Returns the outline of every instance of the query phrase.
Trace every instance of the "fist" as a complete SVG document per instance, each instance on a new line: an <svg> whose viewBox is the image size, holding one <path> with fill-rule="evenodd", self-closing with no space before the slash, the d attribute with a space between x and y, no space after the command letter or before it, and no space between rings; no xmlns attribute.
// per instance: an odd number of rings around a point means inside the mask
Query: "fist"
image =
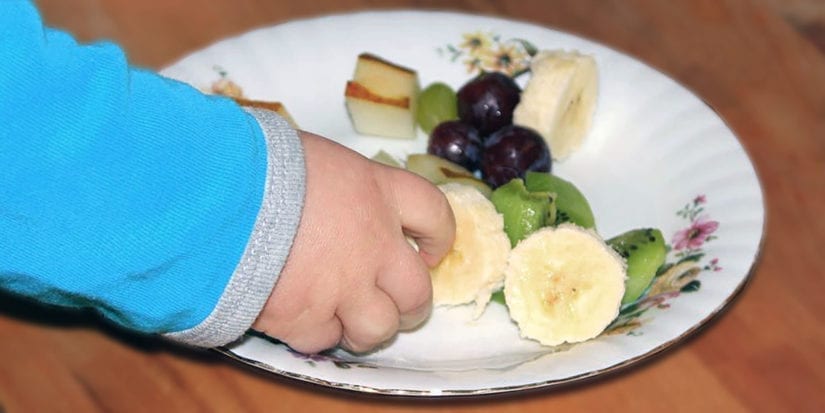
<svg viewBox="0 0 825 413"><path fill-rule="evenodd" d="M314 353L340 345L353 352L365 352L393 337L397 331L414 328L429 316L432 305L432 290L428 268L436 265L449 250L454 240L455 222L450 206L440 190L422 178L409 172L375 163L340 145L318 136L301 132L306 161L306 196L300 224L289 256L278 281L253 328L278 339L300 352ZM408 237L416 241L418 252L409 244Z"/></svg>

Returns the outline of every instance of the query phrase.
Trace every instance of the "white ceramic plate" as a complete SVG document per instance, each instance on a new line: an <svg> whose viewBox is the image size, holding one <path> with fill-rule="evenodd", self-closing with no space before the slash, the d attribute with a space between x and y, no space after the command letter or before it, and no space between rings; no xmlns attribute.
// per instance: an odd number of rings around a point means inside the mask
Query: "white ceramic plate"
<svg viewBox="0 0 825 413"><path fill-rule="evenodd" d="M297 21L255 31L220 42L188 56L164 70L164 74L206 90L232 82L249 98L281 101L302 128L334 139L370 157L380 148L398 157L425 150L426 138L422 133L414 142L359 136L353 130L344 105L343 92L359 53L368 51L418 71L422 86L438 80L457 88L472 76L468 69L496 65L495 57L505 53L519 66L525 63L525 41L541 49L575 49L594 56L600 69L600 94L593 127L583 147L568 160L554 165L554 172L576 183L590 200L600 233L607 238L635 227L660 227L672 249L667 260L677 269L658 278L653 292L634 306L624 309L618 320L599 338L564 349L551 349L521 338L502 304L491 304L480 319L472 320L468 308L436 309L428 324L415 332L402 334L387 347L359 358L340 350L317 356L298 355L282 345L254 336L219 351L238 360L281 375L336 388L393 395L438 396L487 394L553 386L595 376L632 364L674 345L716 315L745 284L759 251L763 233L764 208L760 184L746 153L729 128L702 100L666 76L636 60L592 41L538 26L494 18L435 12L370 12ZM483 48L471 52L469 38Z"/></svg>

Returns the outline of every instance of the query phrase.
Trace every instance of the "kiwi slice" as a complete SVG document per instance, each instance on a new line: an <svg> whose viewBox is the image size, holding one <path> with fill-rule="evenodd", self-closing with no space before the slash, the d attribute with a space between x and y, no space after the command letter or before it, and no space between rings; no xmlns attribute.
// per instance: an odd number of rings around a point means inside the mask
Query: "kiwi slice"
<svg viewBox="0 0 825 413"><path fill-rule="evenodd" d="M549 224L556 225L566 222L570 222L584 228L595 229L595 221L593 213L587 200L579 189L570 182L550 173L543 172L527 171L525 178L525 184L528 190L532 192L548 192L556 194L555 201L555 207L557 211L555 222Z"/></svg>
<svg viewBox="0 0 825 413"><path fill-rule="evenodd" d="M492 302L496 302L503 305L506 305L506 299L503 290L498 290L491 295L491 300Z"/></svg>
<svg viewBox="0 0 825 413"><path fill-rule="evenodd" d="M658 270L665 262L667 251L661 231L654 228L641 228L628 231L606 241L612 248L626 260L627 266L627 276L625 293L622 300L622 304L632 303L638 299L649 287Z"/></svg>
<svg viewBox="0 0 825 413"><path fill-rule="evenodd" d="M549 222L555 222L556 211L552 192L532 192L528 191L522 179L516 178L494 190L490 198L497 211L503 215L504 229L513 246L533 232L545 226Z"/></svg>
<svg viewBox="0 0 825 413"><path fill-rule="evenodd" d="M454 182L472 186L479 190L485 197L490 198L492 190L489 186L475 176L467 169L459 165L447 160L431 154L409 154L406 161L406 169L425 178L431 182L437 185Z"/></svg>

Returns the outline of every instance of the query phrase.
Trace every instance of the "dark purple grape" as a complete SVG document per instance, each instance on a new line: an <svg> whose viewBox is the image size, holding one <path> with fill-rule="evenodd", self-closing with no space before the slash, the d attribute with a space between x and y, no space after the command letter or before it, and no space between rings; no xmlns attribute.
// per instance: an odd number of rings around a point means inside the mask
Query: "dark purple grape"
<svg viewBox="0 0 825 413"><path fill-rule="evenodd" d="M521 90L512 78L499 72L489 72L481 75L463 85L457 93L458 107L458 115L461 120L475 127L484 138L501 128L512 123L513 112L520 99Z"/></svg>
<svg viewBox="0 0 825 413"><path fill-rule="evenodd" d="M481 163L482 176L489 185L494 188L507 183L514 178L523 178L527 171L551 172L551 157L547 144L541 136L531 129L514 125L508 125L488 137L484 144Z"/></svg>
<svg viewBox="0 0 825 413"><path fill-rule="evenodd" d="M471 171L478 169L480 164L482 143L477 130L471 126L458 120L442 122L434 128L430 135L427 149L427 153L443 158L460 165Z"/></svg>

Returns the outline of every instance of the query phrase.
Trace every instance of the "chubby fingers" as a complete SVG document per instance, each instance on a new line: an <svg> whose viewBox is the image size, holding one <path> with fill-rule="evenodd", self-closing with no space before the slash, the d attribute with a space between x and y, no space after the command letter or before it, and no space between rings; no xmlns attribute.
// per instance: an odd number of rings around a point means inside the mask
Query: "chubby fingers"
<svg viewBox="0 0 825 413"><path fill-rule="evenodd" d="M432 308L432 285L429 270L416 251L404 240L399 240L393 254L376 280L376 286L386 293L395 303L400 317L399 330L408 330L416 327L428 317Z"/></svg>
<svg viewBox="0 0 825 413"><path fill-rule="evenodd" d="M312 327L307 329L303 329L296 331L282 340L295 350L307 354L314 354L331 348L339 344L343 331L342 322L334 316L323 321L319 321L312 323Z"/></svg>
<svg viewBox="0 0 825 413"><path fill-rule="evenodd" d="M380 269L373 285L357 290L353 297L340 305L336 313L343 326L342 346L354 352L361 352L369 350L391 338L399 330L406 330L416 327L429 316L432 306L432 291L429 272L426 266L413 248L404 239L399 239L396 245L388 245L388 262Z"/></svg>
<svg viewBox="0 0 825 413"><path fill-rule="evenodd" d="M343 330L340 345L349 350L357 353L367 351L391 338L397 332L399 325L399 313L396 305L386 293L375 287L361 290L353 297L340 305L336 313L342 324Z"/></svg>
<svg viewBox="0 0 825 413"><path fill-rule="evenodd" d="M289 298L279 294L273 294L268 301L252 328L282 341L297 351L308 354L316 353L337 346L342 336L343 328L341 322L332 311L318 310L318 305L311 303L311 299L305 296L297 302L291 302ZM295 279L283 279L285 287Z"/></svg>
<svg viewBox="0 0 825 413"><path fill-rule="evenodd" d="M420 256L429 267L435 267L451 248L455 238L455 218L452 210L444 194L435 186L425 179L413 173L401 169L386 167L385 171L388 176L391 190L405 234L414 239L419 249Z"/></svg>

